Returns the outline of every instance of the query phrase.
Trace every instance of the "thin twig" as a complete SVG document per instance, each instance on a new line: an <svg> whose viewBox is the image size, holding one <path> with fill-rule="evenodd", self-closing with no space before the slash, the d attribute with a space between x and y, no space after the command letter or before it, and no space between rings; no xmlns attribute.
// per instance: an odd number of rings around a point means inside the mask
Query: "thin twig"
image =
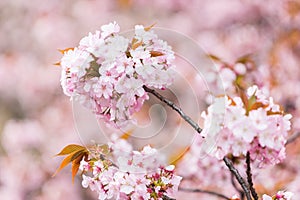
<svg viewBox="0 0 300 200"><path fill-rule="evenodd" d="M223 159L223 161L224 161L226 165L236 178L244 191L244 192L246 196L247 200L251 200L251 197L249 189L245 181L239 173L237 169L233 166L233 164L231 160L225 156Z"/></svg>
<svg viewBox="0 0 300 200"><path fill-rule="evenodd" d="M206 190L198 189L181 188L180 188L178 189L181 191L195 193L204 193L212 195L228 200L230 200L230 198L222 194L215 192Z"/></svg>
<svg viewBox="0 0 300 200"><path fill-rule="evenodd" d="M300 137L300 132L296 132L296 133L290 136L287 140L286 145L287 145L293 142L299 137Z"/></svg>
<svg viewBox="0 0 300 200"><path fill-rule="evenodd" d="M143 86L144 90L147 92L152 94L156 97L161 101L168 105L170 107L174 110L188 123L199 133L203 132L202 131L202 127L201 129L198 124L195 122L180 109L182 108L180 108L171 101L167 99L163 96L154 90L149 88L145 86Z"/></svg>
<svg viewBox="0 0 300 200"><path fill-rule="evenodd" d="M176 200L176 199L169 197L165 195L161 198L164 200Z"/></svg>
<svg viewBox="0 0 300 200"><path fill-rule="evenodd" d="M251 169L250 157L250 153L248 152L247 151L246 158L246 163L247 167L246 171L248 184L252 195L255 200L258 200L259 197L258 196L257 192L256 192L254 187L253 184Z"/></svg>
<svg viewBox="0 0 300 200"><path fill-rule="evenodd" d="M238 187L235 182L234 176L231 172L230 175L231 173L231 182L236 191L239 193L240 197L241 200L243 200L245 195L244 194L243 190L242 190L239 188Z"/></svg>

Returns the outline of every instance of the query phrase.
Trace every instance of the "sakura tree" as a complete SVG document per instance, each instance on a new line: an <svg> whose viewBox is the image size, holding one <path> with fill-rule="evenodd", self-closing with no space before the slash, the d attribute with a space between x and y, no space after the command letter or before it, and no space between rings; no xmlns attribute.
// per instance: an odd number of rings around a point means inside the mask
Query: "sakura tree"
<svg viewBox="0 0 300 200"><path fill-rule="evenodd" d="M164 166L175 165L174 174L181 177L179 189L173 197L177 199L206 199L215 200L227 198L241 198L243 190L233 173L228 168L221 156L235 149L235 155L226 155L247 183L247 150L255 149L264 154L264 148L272 152L265 161L260 157L249 156L253 186L259 197L270 198L288 198L291 191L296 199L300 194L300 170L299 166L300 158L299 138L300 122L300 72L299 63L300 13L298 0L217 0L166 0L162 1L128 0L103 0L99 1L71 0L62 1L52 0L42 1L0 0L0 8L0 117L0 199L23 200L63 200L67 198L77 200L88 200L97 199L98 193L87 188L82 188L82 176L75 176L72 184L70 164L55 177L51 177L61 161L61 157L52 158L54 154L67 144L77 144L86 148L91 152L101 151L107 161L111 162L123 170L127 167L131 171L135 170L123 164L130 156L148 153L149 147L159 156L158 162ZM62 91L59 79L62 68L52 66L63 56L56 49L79 46L79 41L89 32L102 31L100 26L116 20L122 27L118 35L132 42L135 24L149 25L156 23L151 29L161 40L166 41L174 53L174 58L168 70L176 72L172 75L172 83L163 89L149 86L148 98L143 103L139 111L128 112L130 120L117 126L110 122L107 128L106 116L97 115L97 122L92 110L86 109L77 101L69 101ZM245 120L257 110L267 113L267 121L277 116L269 114L268 104L279 105L279 111L282 116L286 115L284 122L292 114L290 130L287 137L278 137L277 132L287 128L279 129L275 132L264 132L264 136L271 136L269 141L256 133L251 143L241 143L249 138L240 137L242 132L259 128L252 123L248 123L244 131L237 122L233 128L225 120L228 112L232 113L234 109L246 108L243 102L252 101L247 91L255 87L266 96L267 101L256 109L235 114ZM156 95L179 108L199 127L204 129L200 134L168 105L160 101ZM195 49L192 42L174 42L174 32L182 33L204 49L202 53ZM206 118L219 116L224 118L224 124L215 125L221 131L210 129L215 135L209 135L207 129L211 123ZM212 59L215 66L197 76L205 66L203 57ZM115 143L123 147L124 158L117 161ZM216 114L211 107L221 106L226 113ZM237 139L240 143L229 142L223 145L226 138ZM91 170L85 174L87 180L94 177ZM185 47L186 54L177 50ZM162 30L169 30L168 34L163 35ZM273 139L278 146L271 146ZM193 69L193 65L199 67L199 71ZM85 168L79 167L79 174ZM215 95L221 101L214 100ZM225 110L225 103L230 105ZM254 144L260 144L256 149Z"/></svg>
<svg viewBox="0 0 300 200"><path fill-rule="evenodd" d="M211 76L208 80L213 87L225 87L224 93L213 93L207 94L206 98L211 98L212 102L201 115L202 121L202 127L173 102L158 92L169 89L175 78L175 61L176 53L167 42L159 38L152 26L146 27L136 24L133 37L126 37L121 34L119 25L114 22L103 26L100 31L96 31L81 39L77 47L61 50L63 56L58 65L62 67L61 84L64 92L73 101L77 102L93 112L98 120L105 122L109 128L121 130L121 134L111 134L107 143L100 141L84 146L72 144L67 146L57 155L66 157L62 162L57 172L70 163L72 164L72 174L73 180L80 169L82 178L82 187L89 188L97 194L99 199L176 199L176 191L206 193L212 196L224 199L259 199L252 178L252 168L262 168L282 162L286 156L285 148L291 128L291 114L287 114L279 104L270 96L268 87L263 85L257 86L258 82L249 71L253 71L250 60L246 57L238 59L233 66L223 62L217 57L213 55L208 55L213 61L216 66L209 72ZM130 141L131 134L124 135L127 126L138 123L133 116L141 110L146 101L150 98L150 94L175 112L190 126L194 129L195 140L183 156L170 162L167 155L163 155L159 150L149 144L136 151ZM223 185L228 180L236 190L236 194L228 197L225 191L220 193L216 191L193 188L189 182L199 183L199 187L206 184L211 184L207 180L205 184L200 179L209 179L210 176L217 176ZM291 200L293 193L285 191L279 191L273 197L263 193L261 198L265 200L272 199ZM229 174L221 174L222 170L230 170ZM201 174L205 167L208 174Z"/></svg>

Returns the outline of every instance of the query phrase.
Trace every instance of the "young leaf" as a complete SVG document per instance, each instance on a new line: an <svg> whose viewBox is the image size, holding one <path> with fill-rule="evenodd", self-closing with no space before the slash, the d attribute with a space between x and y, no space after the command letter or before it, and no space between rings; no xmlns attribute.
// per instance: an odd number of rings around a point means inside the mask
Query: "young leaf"
<svg viewBox="0 0 300 200"><path fill-rule="evenodd" d="M153 24L149 26L144 28L145 31L148 31L152 29L156 24L157 23L153 23Z"/></svg>
<svg viewBox="0 0 300 200"><path fill-rule="evenodd" d="M73 154L72 154L68 155L68 156L64 158L59 167L56 171L52 176L53 177L57 175L55 174L57 174L66 166L70 163L72 158Z"/></svg>
<svg viewBox="0 0 300 200"><path fill-rule="evenodd" d="M74 48L68 48L64 49L58 49L59 52L63 54L68 51L70 50L74 50Z"/></svg>
<svg viewBox="0 0 300 200"><path fill-rule="evenodd" d="M52 65L59 66L61 65L61 62L57 62Z"/></svg>
<svg viewBox="0 0 300 200"><path fill-rule="evenodd" d="M207 57L213 60L214 61L222 62L222 60L218 57L212 54L207 54Z"/></svg>
<svg viewBox="0 0 300 200"><path fill-rule="evenodd" d="M164 55L162 52L156 51L150 51L151 58L152 57L156 57Z"/></svg>
<svg viewBox="0 0 300 200"><path fill-rule="evenodd" d="M243 103L246 110L248 113L248 104L249 106L248 102L248 98L246 94L241 90L239 90L239 94Z"/></svg>
<svg viewBox="0 0 300 200"><path fill-rule="evenodd" d="M248 100L247 111L249 112L251 109L256 103L256 99L255 92Z"/></svg>
<svg viewBox="0 0 300 200"><path fill-rule="evenodd" d="M249 110L255 110L259 108L265 108L269 105L266 105L260 102L257 102L253 104Z"/></svg>
<svg viewBox="0 0 300 200"><path fill-rule="evenodd" d="M123 139L128 140L128 138L130 138L133 132L131 131L126 131L128 132L124 132L120 137L120 139Z"/></svg>
<svg viewBox="0 0 300 200"><path fill-rule="evenodd" d="M56 155L56 156L60 156L69 154L73 152L81 150L85 150L86 148L82 146L74 144L70 144L72 145L69 145L63 148L63 150L57 154Z"/></svg>
<svg viewBox="0 0 300 200"><path fill-rule="evenodd" d="M132 49L134 50L143 44L143 42L142 41L138 42L132 43Z"/></svg>
<svg viewBox="0 0 300 200"><path fill-rule="evenodd" d="M74 180L74 177L78 171L80 163L80 162L84 156L85 157L87 158L89 154L88 150L84 147L79 145L72 144L67 146L60 152L55 156L60 156L67 155L63 160L60 165L59 167L53 175L53 177L58 173L65 167L70 163L72 162L72 180Z"/></svg>
<svg viewBox="0 0 300 200"><path fill-rule="evenodd" d="M82 155L76 158L76 159L72 161L72 183L74 183L74 180L77 173L79 169L81 160L83 160L81 159L87 155Z"/></svg>

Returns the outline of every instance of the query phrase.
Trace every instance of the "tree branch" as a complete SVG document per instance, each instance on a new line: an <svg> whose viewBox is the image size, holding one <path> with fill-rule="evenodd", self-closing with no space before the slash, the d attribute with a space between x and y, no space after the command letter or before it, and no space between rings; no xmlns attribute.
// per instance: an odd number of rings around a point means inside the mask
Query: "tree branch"
<svg viewBox="0 0 300 200"><path fill-rule="evenodd" d="M231 182L236 191L239 193L240 197L241 200L243 200L245 195L244 194L243 190L242 190L239 188L238 187L235 182L234 176L231 172Z"/></svg>
<svg viewBox="0 0 300 200"><path fill-rule="evenodd" d="M222 194L215 192L206 190L198 189L181 188L178 189L181 191L195 193L204 193L212 195L219 197L223 199L230 200L230 198Z"/></svg>
<svg viewBox="0 0 300 200"><path fill-rule="evenodd" d="M295 133L288 138L286 144L287 145L293 142L297 139L298 139L299 136L300 138L300 132L297 132Z"/></svg>
<svg viewBox="0 0 300 200"><path fill-rule="evenodd" d="M147 92L152 94L161 101L168 105L170 107L174 110L188 123L199 133L203 132L202 131L202 127L201 129L198 124L195 122L180 109L182 108L180 108L171 101L167 99L163 96L154 90L149 88L145 86L143 86L144 90Z"/></svg>
<svg viewBox="0 0 300 200"><path fill-rule="evenodd" d="M224 161L226 165L234 176L235 176L242 188L246 196L247 200L251 200L251 197L250 192L248 186L245 181L239 173L237 169L233 166L233 164L231 160L225 156L223 159L223 161Z"/></svg>
<svg viewBox="0 0 300 200"><path fill-rule="evenodd" d="M176 199L169 197L165 195L161 198L164 200L176 200Z"/></svg>
<svg viewBox="0 0 300 200"><path fill-rule="evenodd" d="M258 195L253 185L252 177L251 168L250 158L250 154L251 153L247 152L246 156L246 160L247 170L246 168L247 179L251 193L254 199L257 200L258 200Z"/></svg>

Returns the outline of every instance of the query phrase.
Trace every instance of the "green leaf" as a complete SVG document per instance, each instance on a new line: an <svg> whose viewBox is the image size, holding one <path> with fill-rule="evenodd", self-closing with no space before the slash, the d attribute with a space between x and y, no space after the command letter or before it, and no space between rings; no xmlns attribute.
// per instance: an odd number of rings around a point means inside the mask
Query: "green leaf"
<svg viewBox="0 0 300 200"><path fill-rule="evenodd" d="M249 112L253 106L254 106L256 102L256 98L255 93L249 98L248 102L247 111Z"/></svg>

